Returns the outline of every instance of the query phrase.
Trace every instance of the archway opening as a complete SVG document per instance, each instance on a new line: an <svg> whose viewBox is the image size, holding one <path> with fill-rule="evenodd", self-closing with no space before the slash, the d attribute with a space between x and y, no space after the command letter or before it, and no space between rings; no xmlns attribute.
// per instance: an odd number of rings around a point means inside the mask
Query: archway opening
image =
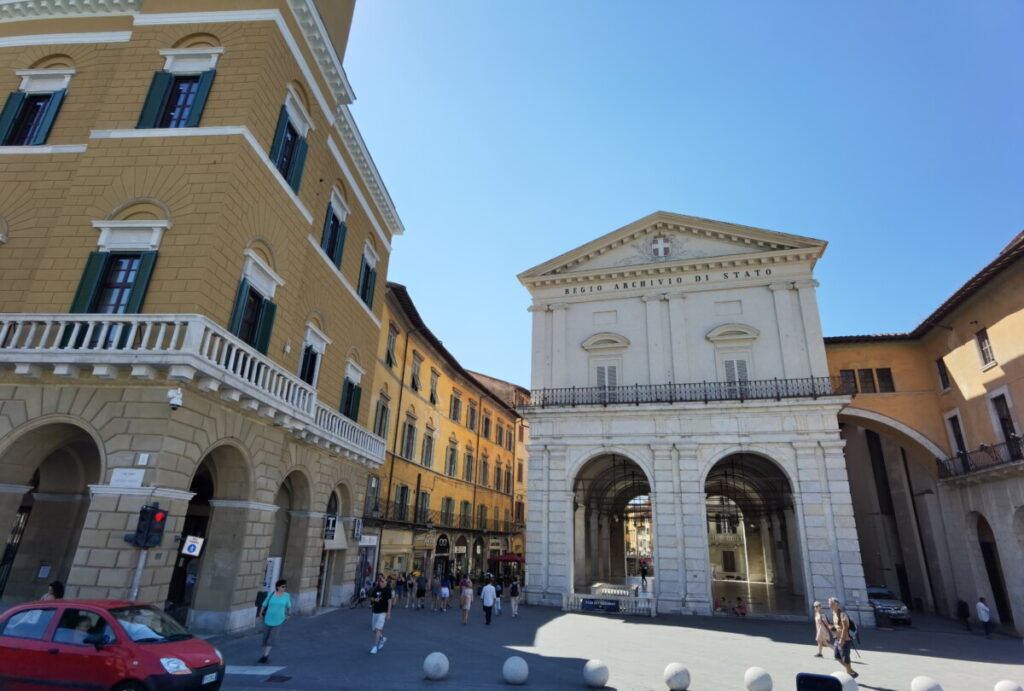
<svg viewBox="0 0 1024 691"><path fill-rule="evenodd" d="M89 485L99 483L101 474L100 451L91 436L77 426L65 423L56 423L42 426L23 435L0 458L0 487L7 491L0 493L0 525L7 528L0 564L0 602L17 602L36 599L46 593L48 584L55 580L67 583L90 502Z"/></svg>
<svg viewBox="0 0 1024 691"><path fill-rule="evenodd" d="M351 517L352 506L350 493L346 485L340 485L328 496L323 523L323 546L317 588L317 605L321 607L331 607L338 606L347 601L353 594L358 574L352 573L348 558L353 544L357 549L361 529L355 530L355 518Z"/></svg>
<svg viewBox="0 0 1024 691"><path fill-rule="evenodd" d="M984 516L979 515L977 525L978 540L983 562L985 568L999 620L1001 624L1012 624L1014 620L995 537L990 525Z"/></svg>
<svg viewBox="0 0 1024 691"><path fill-rule="evenodd" d="M792 491L788 478L775 463L755 454L739 453L724 458L711 469L705 481L706 511L710 570L712 574L712 598L716 612L771 614L805 613L802 553L797 528Z"/></svg>
<svg viewBox="0 0 1024 691"><path fill-rule="evenodd" d="M651 519L650 483L645 473L634 461L615 453L590 459L580 470L574 480L573 524L574 528L574 588L578 593L605 592L614 593L623 589L639 587L652 590L654 552Z"/></svg>

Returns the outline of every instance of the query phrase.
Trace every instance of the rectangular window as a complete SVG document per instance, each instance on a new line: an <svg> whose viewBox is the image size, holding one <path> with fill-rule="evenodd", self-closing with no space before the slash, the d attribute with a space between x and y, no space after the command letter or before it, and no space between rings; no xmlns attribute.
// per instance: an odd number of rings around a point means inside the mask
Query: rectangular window
<svg viewBox="0 0 1024 691"><path fill-rule="evenodd" d="M413 420L407 419L404 425L403 433L402 456L407 459L412 460L415 452L416 430L415 425Z"/></svg>
<svg viewBox="0 0 1024 691"><path fill-rule="evenodd" d="M504 427L501 423L495 425L495 443L500 446L504 446Z"/></svg>
<svg viewBox="0 0 1024 691"><path fill-rule="evenodd" d="M839 371L840 379L841 393L846 394L852 394L857 393L857 382L855 369L844 369Z"/></svg>
<svg viewBox="0 0 1024 691"><path fill-rule="evenodd" d="M617 386L617 366L611 365L601 365L596 367L595 375L596 386L602 388L611 388Z"/></svg>
<svg viewBox="0 0 1024 691"><path fill-rule="evenodd" d="M457 477L457 448L454 446L448 446L446 452L446 458L445 471L447 476L452 477Z"/></svg>
<svg viewBox="0 0 1024 691"><path fill-rule="evenodd" d="M858 369L857 374L860 393L876 393L873 369Z"/></svg>
<svg viewBox="0 0 1024 691"><path fill-rule="evenodd" d="M511 493L512 489L512 475L511 468L507 468L504 470L505 484L505 493Z"/></svg>
<svg viewBox="0 0 1024 691"><path fill-rule="evenodd" d="M500 511L499 507L493 507L492 515L493 525L492 529L497 531L501 531L500 516Z"/></svg>
<svg viewBox="0 0 1024 691"><path fill-rule="evenodd" d="M368 476L367 489L364 505L364 516L371 517L379 517L375 513L379 514L380 510L379 502L380 480L378 476L372 474Z"/></svg>
<svg viewBox="0 0 1024 691"><path fill-rule="evenodd" d="M875 370L879 392L895 392L895 387L891 369L889 368L880 368Z"/></svg>
<svg viewBox="0 0 1024 691"><path fill-rule="evenodd" d="M342 397L339 409L341 413L352 420L357 421L360 404L361 392L361 387L347 377L343 381Z"/></svg>
<svg viewBox="0 0 1024 691"><path fill-rule="evenodd" d="M515 504L515 521L518 523L524 523L524 503L521 501L516 501Z"/></svg>
<svg viewBox="0 0 1024 691"><path fill-rule="evenodd" d="M483 425L481 433L483 437L487 439L491 439L491 433L492 421L490 415L486 412L483 417Z"/></svg>
<svg viewBox="0 0 1024 691"><path fill-rule="evenodd" d="M437 388L439 380L439 373L432 370L431 373L431 380L430 385L429 400L432 405L436 405L439 399L438 398Z"/></svg>
<svg viewBox="0 0 1024 691"><path fill-rule="evenodd" d="M489 462L485 459L481 461L480 479L480 484L485 487L488 486L489 478L489 473L490 469Z"/></svg>
<svg viewBox="0 0 1024 691"><path fill-rule="evenodd" d="M361 265L357 292L360 297L367 306L372 308L377 272L374 264L372 264L364 254Z"/></svg>
<svg viewBox="0 0 1024 691"><path fill-rule="evenodd" d="M393 368L397 361L396 358L395 352L398 330L394 325L390 325L389 330L385 358L385 363L388 368Z"/></svg>
<svg viewBox="0 0 1024 691"><path fill-rule="evenodd" d="M254 347L262 353L266 355L276 313L276 305L261 294L251 285L247 279L242 279L236 297L235 304L229 324L229 331L237 336L244 342Z"/></svg>
<svg viewBox="0 0 1024 691"><path fill-rule="evenodd" d="M956 448L957 453L966 453L966 445L959 419L957 415L952 415L947 418Z"/></svg>
<svg viewBox="0 0 1024 691"><path fill-rule="evenodd" d="M45 144L66 93L65 88L51 93L37 93L11 92L0 115L0 144L7 146L32 146Z"/></svg>
<svg viewBox="0 0 1024 691"><path fill-rule="evenodd" d="M461 399L458 394L453 393L450 400L450 419L457 423L461 423L461 414L462 404Z"/></svg>
<svg viewBox="0 0 1024 691"><path fill-rule="evenodd" d="M127 254L107 252L92 252L90 256L71 307L72 313L92 313L119 314L139 312L156 261L157 251Z"/></svg>
<svg viewBox="0 0 1024 691"><path fill-rule="evenodd" d="M1016 435L1016 429L1010 411L1007 399L1005 395L1000 394L991 398L993 408L999 427L999 431L1002 437L1002 441L1010 447L1011 454L1019 455L1020 450L1013 442Z"/></svg>
<svg viewBox="0 0 1024 691"><path fill-rule="evenodd" d="M386 396L382 395L377 402L374 425L374 434L385 439L388 433L390 413L389 404L389 400Z"/></svg>
<svg viewBox="0 0 1024 691"><path fill-rule="evenodd" d="M428 431L423 438L421 453L421 465L426 468L432 468L433 463L434 443L434 436Z"/></svg>
<svg viewBox="0 0 1024 691"><path fill-rule="evenodd" d="M477 406L475 402L471 401L469 404L467 412L466 425L470 429L475 431L477 426Z"/></svg>
<svg viewBox="0 0 1024 691"><path fill-rule="evenodd" d="M487 515L488 517L487 507L483 505L478 505L478 530L487 530Z"/></svg>
<svg viewBox="0 0 1024 691"><path fill-rule="evenodd" d="M468 501L462 501L460 505L460 514L459 527L467 529L471 527L472 511L472 504Z"/></svg>
<svg viewBox="0 0 1024 691"><path fill-rule="evenodd" d="M507 430L505 448L509 451L513 451L515 442L514 437L513 428L510 426Z"/></svg>
<svg viewBox="0 0 1024 691"><path fill-rule="evenodd" d="M425 491L420 491L418 497L415 522L418 523L426 523L430 517L430 494Z"/></svg>
<svg viewBox="0 0 1024 691"><path fill-rule="evenodd" d="M471 453L467 451L464 457L463 476L463 480L469 482L473 482L474 472L474 466L475 460Z"/></svg>
<svg viewBox="0 0 1024 691"><path fill-rule="evenodd" d="M736 552L732 550L722 550L722 570L729 573L736 572Z"/></svg>
<svg viewBox="0 0 1024 691"><path fill-rule="evenodd" d="M290 122L287 108L282 105L269 156L270 160L285 179L293 190L297 193L300 185L305 161L308 149L308 145L305 138L300 135L294 124Z"/></svg>
<svg viewBox="0 0 1024 691"><path fill-rule="evenodd" d="M420 371L423 360L418 354L414 353L412 366L411 367L410 388L414 391L419 391L421 387Z"/></svg>
<svg viewBox="0 0 1024 691"><path fill-rule="evenodd" d="M402 485L398 485L396 489L396 495L394 517L398 520L405 521L409 520L410 513L409 512L410 490L408 486Z"/></svg>
<svg viewBox="0 0 1024 691"><path fill-rule="evenodd" d="M340 267L342 258L347 229L346 225L335 211L333 204L329 204L327 210L321 241L321 248L336 267Z"/></svg>
<svg viewBox="0 0 1024 691"><path fill-rule="evenodd" d="M303 349L299 375L302 380L308 384L315 385L318 361L319 361L319 355L312 344L306 344Z"/></svg>
<svg viewBox="0 0 1024 691"><path fill-rule="evenodd" d="M453 526L454 510L454 500L448 496L442 499L441 520L442 525L449 527Z"/></svg>
<svg viewBox="0 0 1024 691"><path fill-rule="evenodd" d="M155 72L137 124L138 129L198 127L215 75L215 69L196 74L175 74L165 71Z"/></svg>
<svg viewBox="0 0 1024 691"><path fill-rule="evenodd" d="M989 365L996 362L991 342L987 333L987 329L984 328L976 332L976 340L979 352L983 365Z"/></svg>
<svg viewBox="0 0 1024 691"><path fill-rule="evenodd" d="M493 485L496 490L501 491L502 485L502 469L500 465L496 465L494 469L494 485Z"/></svg>
<svg viewBox="0 0 1024 691"><path fill-rule="evenodd" d="M521 484L524 482L524 466L522 462L517 463L517 482Z"/></svg>
<svg viewBox="0 0 1024 691"><path fill-rule="evenodd" d="M944 391L951 387L950 379L948 371L942 358L936 359L936 364L940 385L940 389Z"/></svg>

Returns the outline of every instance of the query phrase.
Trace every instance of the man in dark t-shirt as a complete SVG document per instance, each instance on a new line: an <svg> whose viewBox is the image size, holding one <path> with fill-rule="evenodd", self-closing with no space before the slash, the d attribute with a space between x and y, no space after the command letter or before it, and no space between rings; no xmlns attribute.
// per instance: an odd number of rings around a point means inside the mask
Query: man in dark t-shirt
<svg viewBox="0 0 1024 691"><path fill-rule="evenodd" d="M383 629L386 621L391 620L392 592L388 584L387 579L383 574L379 574L376 584L370 592L370 599L372 611L372 625L375 641L369 653L376 654L382 648L387 641L387 637L383 636Z"/></svg>

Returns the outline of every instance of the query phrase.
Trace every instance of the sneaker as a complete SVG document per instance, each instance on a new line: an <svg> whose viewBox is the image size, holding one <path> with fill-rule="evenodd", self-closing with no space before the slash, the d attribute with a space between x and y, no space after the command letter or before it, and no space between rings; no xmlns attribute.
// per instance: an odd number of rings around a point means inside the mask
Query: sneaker
<svg viewBox="0 0 1024 691"><path fill-rule="evenodd" d="M379 649L378 645L374 645L370 650L370 654L377 654Z"/></svg>
<svg viewBox="0 0 1024 691"><path fill-rule="evenodd" d="M377 645L378 649L383 648L387 640L388 640L386 636L383 636Z"/></svg>
<svg viewBox="0 0 1024 691"><path fill-rule="evenodd" d="M853 672L849 675L853 678L856 678L860 675L856 672Z"/></svg>
<svg viewBox="0 0 1024 691"><path fill-rule="evenodd" d="M258 661L258 663L262 664L266 664L268 661L268 657L266 656L261 656Z"/></svg>

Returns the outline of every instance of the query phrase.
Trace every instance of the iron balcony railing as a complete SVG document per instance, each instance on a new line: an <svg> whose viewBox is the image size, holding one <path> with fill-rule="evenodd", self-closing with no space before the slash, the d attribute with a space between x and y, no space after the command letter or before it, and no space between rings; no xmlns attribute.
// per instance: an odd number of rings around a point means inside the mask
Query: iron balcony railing
<svg viewBox="0 0 1024 691"><path fill-rule="evenodd" d="M676 383L606 387L574 387L538 389L531 392L530 400L522 407L527 409L559 407L623 405L634 405L658 403L766 400L778 400L794 398L816 398L826 396L854 395L855 390L850 381L844 381L839 377L808 377L792 379L777 379L719 382Z"/></svg>
<svg viewBox="0 0 1024 691"><path fill-rule="evenodd" d="M992 445L981 444L977 450L961 452L954 456L939 461L939 472L940 478L947 478L966 475L975 472L1024 460L1024 437L1013 435L1009 442Z"/></svg>
<svg viewBox="0 0 1024 691"><path fill-rule="evenodd" d="M483 523L465 514L435 510L418 509L413 501L405 504L398 502L379 501L367 507L364 514L364 520L374 522L403 525L424 530L457 529L479 530L494 533L514 533L522 530L522 524L511 521L495 521L489 518Z"/></svg>

